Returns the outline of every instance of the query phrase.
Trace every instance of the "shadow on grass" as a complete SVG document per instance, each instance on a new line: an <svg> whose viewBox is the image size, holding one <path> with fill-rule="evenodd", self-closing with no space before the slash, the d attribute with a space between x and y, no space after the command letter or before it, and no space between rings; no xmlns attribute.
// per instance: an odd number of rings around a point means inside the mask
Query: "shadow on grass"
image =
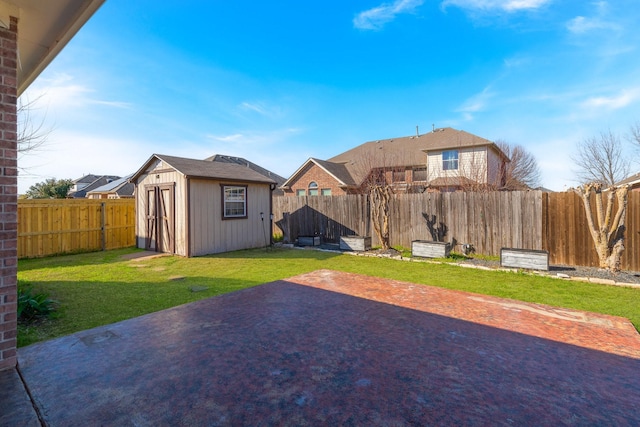
<svg viewBox="0 0 640 427"><path fill-rule="evenodd" d="M227 278L195 276L196 277L180 277L153 282L59 281L29 281L30 285L39 292L44 292L57 301L57 310L48 318L44 318L30 324L20 322L18 330L18 346L20 347L84 330L125 320L204 299L249 288L263 284L257 281Z"/></svg>
<svg viewBox="0 0 640 427"><path fill-rule="evenodd" d="M144 250L133 247L129 248L95 252L85 252L81 253L60 255L38 258L27 258L18 260L18 271L26 271L43 268L52 267L83 266L99 265L125 261L122 256L138 252L144 252Z"/></svg>
<svg viewBox="0 0 640 427"><path fill-rule="evenodd" d="M212 258L251 259L269 258L274 259L306 259L325 260L343 255L343 252L320 250L313 248L296 247L294 248L264 248L236 251L214 254L206 255L198 258Z"/></svg>

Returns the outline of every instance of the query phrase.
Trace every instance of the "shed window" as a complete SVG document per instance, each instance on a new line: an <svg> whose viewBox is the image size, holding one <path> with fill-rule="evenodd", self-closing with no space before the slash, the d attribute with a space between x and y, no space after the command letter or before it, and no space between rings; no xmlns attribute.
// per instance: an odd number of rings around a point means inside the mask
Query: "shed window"
<svg viewBox="0 0 640 427"><path fill-rule="evenodd" d="M308 192L309 192L309 196L317 196L318 194L318 184L314 181L313 181L309 183Z"/></svg>
<svg viewBox="0 0 640 427"><path fill-rule="evenodd" d="M443 170L458 170L458 150L450 150L448 151L443 151L442 155L443 161Z"/></svg>
<svg viewBox="0 0 640 427"><path fill-rule="evenodd" d="M223 218L247 218L247 186L229 186L225 185L223 188Z"/></svg>

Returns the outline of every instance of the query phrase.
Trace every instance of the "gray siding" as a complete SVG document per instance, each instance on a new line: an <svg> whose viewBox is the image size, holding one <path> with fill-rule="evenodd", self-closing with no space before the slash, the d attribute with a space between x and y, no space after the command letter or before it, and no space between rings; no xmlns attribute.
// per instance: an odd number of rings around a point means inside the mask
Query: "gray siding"
<svg viewBox="0 0 640 427"><path fill-rule="evenodd" d="M268 184L248 184L247 191L247 218L222 220L222 189L221 184L232 185L246 185L240 183L193 179L190 184L191 202L190 222L191 226L191 255L195 256L265 246L265 236L267 244L270 240L270 202L271 192ZM264 212L264 226L260 216L260 212Z"/></svg>

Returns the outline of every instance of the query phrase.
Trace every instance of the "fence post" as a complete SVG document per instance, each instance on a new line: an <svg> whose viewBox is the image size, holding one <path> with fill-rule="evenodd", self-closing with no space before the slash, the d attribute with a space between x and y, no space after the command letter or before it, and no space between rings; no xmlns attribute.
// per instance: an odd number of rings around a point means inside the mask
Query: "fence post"
<svg viewBox="0 0 640 427"><path fill-rule="evenodd" d="M106 219L106 206L105 202L102 202L100 206L101 206L101 243L102 251L106 251L106 231L105 227Z"/></svg>

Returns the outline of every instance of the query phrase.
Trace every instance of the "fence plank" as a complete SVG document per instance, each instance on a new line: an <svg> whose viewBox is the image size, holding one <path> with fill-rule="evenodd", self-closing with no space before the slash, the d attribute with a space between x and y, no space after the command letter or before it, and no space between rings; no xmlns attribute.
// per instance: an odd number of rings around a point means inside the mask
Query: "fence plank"
<svg viewBox="0 0 640 427"><path fill-rule="evenodd" d="M97 251L103 249L104 239L104 249L112 249L135 246L135 204L133 199L102 199L98 200L80 199L40 200L18 200L18 258L40 257L58 254L85 251ZM102 222L104 212L104 228Z"/></svg>
<svg viewBox="0 0 640 427"><path fill-rule="evenodd" d="M598 259L587 227L586 218L580 197L574 193L542 193L538 191L523 192L394 194L391 200L391 245L410 248L412 240L437 240L439 230L443 241L472 244L478 253L498 256L502 247L509 247L536 250L548 250L551 264L598 266ZM274 197L273 208L275 222L281 221L285 212L290 216L291 241L295 241L298 235L320 235L323 241L337 243L341 235L371 235L372 228L367 197L362 195L323 197ZM626 222L626 248L622 260L622 269L640 272L640 192L630 192L629 197ZM435 230L428 229L426 215L434 224ZM274 233L281 232L280 228L274 224ZM371 236L375 245L379 245L375 236Z"/></svg>

